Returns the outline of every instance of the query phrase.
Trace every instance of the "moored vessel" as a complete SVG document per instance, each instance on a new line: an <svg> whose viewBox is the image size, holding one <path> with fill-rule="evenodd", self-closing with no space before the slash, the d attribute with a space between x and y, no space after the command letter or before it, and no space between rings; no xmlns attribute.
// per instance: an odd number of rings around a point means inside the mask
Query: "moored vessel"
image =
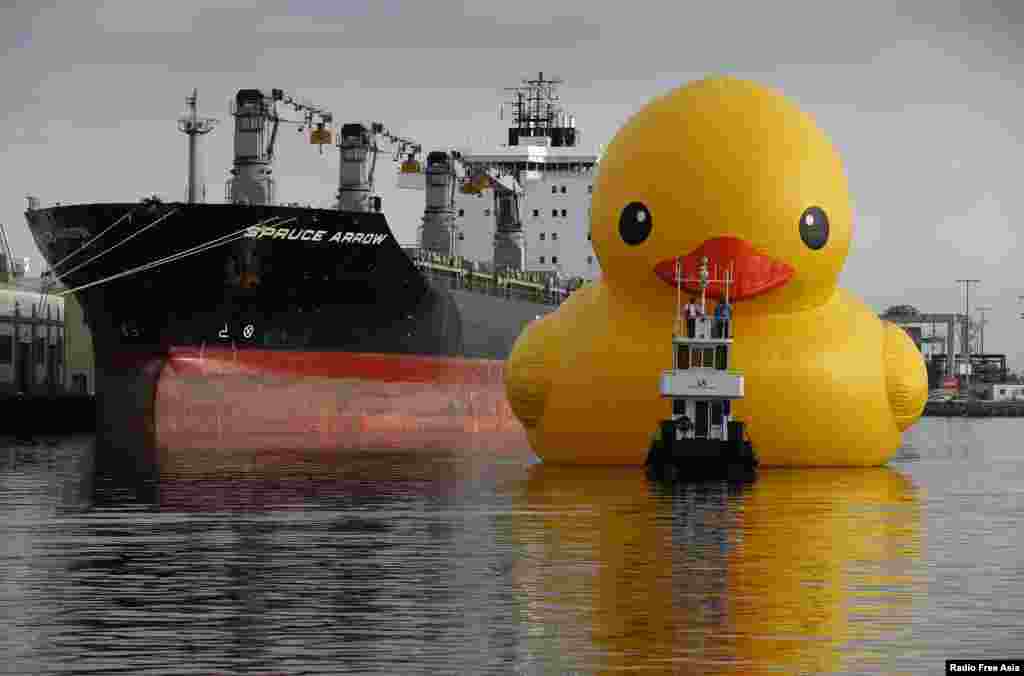
<svg viewBox="0 0 1024 676"><path fill-rule="evenodd" d="M87 204L41 208L31 201L26 216L32 235L57 278L80 299L95 345L98 438L102 447L137 457L141 469L154 465L160 448L439 448L468 445L501 448L523 442L523 433L505 401L500 364L525 324L551 311L581 281L551 271L526 269L516 174L528 168L471 162L455 151L430 152L422 169L416 159L420 146L386 130L381 123L341 124L336 141L341 161L336 209L321 209L277 203L272 164L280 125L293 121L310 130L310 142L321 147L335 143L332 113L279 90L244 89L235 97L235 156L225 204L206 204L199 174L198 140L213 128L213 120L198 116L195 92L178 127L189 139L189 177L185 203L149 199L136 203ZM396 239L373 189L376 160L383 144L391 144L407 179L421 173L426 201L418 246L404 248ZM453 196L469 182L486 186L494 195L494 259L476 262L457 253ZM301 114L300 120L287 120L277 112L285 104ZM531 132L535 137L565 133L551 126Z"/></svg>

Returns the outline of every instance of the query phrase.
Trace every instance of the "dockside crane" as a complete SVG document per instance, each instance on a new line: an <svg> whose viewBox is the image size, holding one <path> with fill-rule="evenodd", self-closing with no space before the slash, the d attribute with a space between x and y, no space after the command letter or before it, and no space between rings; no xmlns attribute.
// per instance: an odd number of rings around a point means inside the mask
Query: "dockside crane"
<svg viewBox="0 0 1024 676"><path fill-rule="evenodd" d="M15 274L15 264L12 251L4 224L0 223L0 282L10 282L14 280Z"/></svg>

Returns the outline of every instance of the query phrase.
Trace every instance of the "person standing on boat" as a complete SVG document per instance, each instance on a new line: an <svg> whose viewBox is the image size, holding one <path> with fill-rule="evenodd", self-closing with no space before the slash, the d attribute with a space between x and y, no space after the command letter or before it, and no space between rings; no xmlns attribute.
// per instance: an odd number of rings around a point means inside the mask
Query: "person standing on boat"
<svg viewBox="0 0 1024 676"><path fill-rule="evenodd" d="M684 315L687 321L688 337L695 337L695 323L696 319L701 312L700 306L696 302L696 298L691 297L689 302L684 307Z"/></svg>
<svg viewBox="0 0 1024 676"><path fill-rule="evenodd" d="M677 423L679 431L681 432L683 438L689 438L691 430L693 429L693 425L687 414L683 414Z"/></svg>
<svg viewBox="0 0 1024 676"><path fill-rule="evenodd" d="M728 325L731 318L731 308L724 294L714 311L714 316L716 320L716 326L718 337L724 338L728 338Z"/></svg>

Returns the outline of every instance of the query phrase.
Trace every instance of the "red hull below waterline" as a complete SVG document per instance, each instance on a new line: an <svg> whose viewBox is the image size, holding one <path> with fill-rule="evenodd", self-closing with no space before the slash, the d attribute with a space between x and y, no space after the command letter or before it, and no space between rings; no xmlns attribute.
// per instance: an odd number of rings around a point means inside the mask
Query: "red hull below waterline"
<svg viewBox="0 0 1024 676"><path fill-rule="evenodd" d="M437 450L458 449L517 454L530 451L525 432L506 401L502 365L499 361L410 355L188 347L171 349L157 381L154 411L157 448L178 450L201 449L268 451L284 449L333 450Z"/></svg>

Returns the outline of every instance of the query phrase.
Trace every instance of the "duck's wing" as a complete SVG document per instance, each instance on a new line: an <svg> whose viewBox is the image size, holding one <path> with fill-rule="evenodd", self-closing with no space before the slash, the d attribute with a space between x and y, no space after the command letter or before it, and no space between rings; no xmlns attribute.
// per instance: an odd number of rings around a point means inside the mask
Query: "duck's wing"
<svg viewBox="0 0 1024 676"><path fill-rule="evenodd" d="M905 331L897 325L883 320L884 330L884 358L888 399L898 427L902 432L910 427L922 414L927 398L928 390L927 373L923 356Z"/></svg>
<svg viewBox="0 0 1024 676"><path fill-rule="evenodd" d="M527 429L535 428L542 417L551 387L550 371L547 367L546 351L555 349L550 343L554 335L552 314L529 324L515 342L504 368L504 378L507 398L514 413Z"/></svg>

